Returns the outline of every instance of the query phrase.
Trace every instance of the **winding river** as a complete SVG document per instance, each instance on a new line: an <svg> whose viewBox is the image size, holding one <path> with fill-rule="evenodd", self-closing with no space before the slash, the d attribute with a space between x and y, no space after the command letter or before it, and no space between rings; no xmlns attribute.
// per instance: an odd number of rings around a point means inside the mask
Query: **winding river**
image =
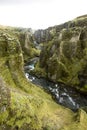
<svg viewBox="0 0 87 130"><path fill-rule="evenodd" d="M26 64L24 68L25 70L25 75L28 80L37 85L38 85L43 88L52 95L53 98L57 103L62 105L73 110L73 111L77 111L79 108L87 106L87 96L82 94L81 94L73 88L62 85L64 84L54 83L53 82L46 80L48 79L41 78L37 78L37 77L32 75L28 73L30 69L31 70L35 69L34 68L34 65L37 61L37 59L33 59L31 62L27 63L27 66Z"/></svg>

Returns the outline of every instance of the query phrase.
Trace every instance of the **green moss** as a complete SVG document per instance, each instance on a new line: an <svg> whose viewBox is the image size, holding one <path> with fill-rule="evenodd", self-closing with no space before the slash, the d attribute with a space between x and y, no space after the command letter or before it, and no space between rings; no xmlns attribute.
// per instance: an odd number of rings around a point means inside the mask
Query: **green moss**
<svg viewBox="0 0 87 130"><path fill-rule="evenodd" d="M68 30L64 29L62 31L62 38L63 40L67 40L68 39L69 40L72 36L72 31L67 29Z"/></svg>
<svg viewBox="0 0 87 130"><path fill-rule="evenodd" d="M32 58L40 55L40 50L33 48L32 47L30 57Z"/></svg>
<svg viewBox="0 0 87 130"><path fill-rule="evenodd" d="M85 85L84 88L87 89L87 85Z"/></svg>
<svg viewBox="0 0 87 130"><path fill-rule="evenodd" d="M76 122L72 123L72 125L64 127L63 129L59 129L62 130L86 130L87 128L86 124L87 120L87 113L85 111L81 110L79 110L77 117L77 118Z"/></svg>
<svg viewBox="0 0 87 130"><path fill-rule="evenodd" d="M4 112L0 112L0 124L3 124L8 118L9 113L8 112L6 109ZM3 105L3 110L5 108Z"/></svg>
<svg viewBox="0 0 87 130"><path fill-rule="evenodd" d="M79 19L77 19L77 23L75 23L75 21L67 23L70 25L66 26L65 26L66 24L60 26L62 26L59 31L59 26L54 27L54 30L56 30L56 32L53 38L43 45L43 49L41 52L40 56L40 60L39 70L36 71L39 71L40 69L44 69L44 70L49 79L53 81L58 82L58 81L64 83L69 86L75 86L73 87L78 88L79 91L83 91L87 92L87 88L83 85L86 84L87 73L86 69L87 63L86 64L87 56L87 40L86 35L87 37L87 31L86 27L87 17ZM82 83L81 77L84 77L84 83ZM85 27L83 28L81 28L83 26ZM80 23L81 25L81 27L80 28ZM53 30L53 27L52 29L49 30ZM38 75L40 74L38 73L37 73ZM48 29L47 31L49 31ZM41 73L43 73L42 71Z"/></svg>
<svg viewBox="0 0 87 130"><path fill-rule="evenodd" d="M29 124L31 120L30 119L31 115L33 118L33 111L31 105L30 105L28 100L30 100L25 96L24 96L21 94L14 92L16 93L12 92L11 95L11 105L9 109L9 114L10 112L11 116L9 116L7 123L7 125L14 126L18 126L20 128L25 122Z"/></svg>
<svg viewBox="0 0 87 130"><path fill-rule="evenodd" d="M47 75L46 74L45 69L40 67L40 63L38 61L36 65L35 64L35 68L32 72L31 70L31 73L36 75L38 77L45 77L45 79Z"/></svg>
<svg viewBox="0 0 87 130"><path fill-rule="evenodd" d="M33 129L31 130L37 129L35 130L46 128L48 129L49 128L54 130L58 128L56 127L59 127L59 123L61 128L62 116L63 113L65 116L65 118L63 118L63 122L62 127L68 120L68 124L72 122L73 120L73 112L58 105L52 101L51 97L42 90L41 89L36 87L34 90L36 93L32 95L33 94L27 94L21 91L16 90L18 89L13 89L11 92L10 107L9 105L8 114L6 119L5 121L5 117L2 121L2 123L3 123L10 127L15 128L17 127L21 129L23 126L27 124L28 129ZM57 118L57 113L59 117ZM57 126L57 122L59 122L58 124ZM58 113L62 113L60 114L59 114Z"/></svg>

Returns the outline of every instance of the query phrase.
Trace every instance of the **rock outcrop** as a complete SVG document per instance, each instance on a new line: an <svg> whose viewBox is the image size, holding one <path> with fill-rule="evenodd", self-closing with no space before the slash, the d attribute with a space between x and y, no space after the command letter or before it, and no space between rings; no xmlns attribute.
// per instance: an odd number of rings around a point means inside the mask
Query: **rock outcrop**
<svg viewBox="0 0 87 130"><path fill-rule="evenodd" d="M57 26L55 26L43 31L41 30L40 38L38 36L36 40L40 43L40 42L42 43L43 41L43 48L41 52L39 65L37 66L36 67L36 71L38 75L38 70L43 70L46 72L44 76L55 82L61 82L69 86L72 86L76 88L81 91L87 92L87 17L86 15L77 18L64 24ZM49 33L50 38L47 38L47 35L41 35L45 33L43 32L47 32L45 34ZM43 40L39 40L41 39L45 39ZM39 31L35 32L38 33L38 32ZM40 29L39 32L40 34ZM43 74L42 75L43 77Z"/></svg>
<svg viewBox="0 0 87 130"><path fill-rule="evenodd" d="M19 43L20 42L22 50L22 53L25 61L29 60L29 58L32 58L36 56L39 56L40 52L40 50L38 50L35 46L34 41L33 32L31 28L20 28L8 27L0 26L0 32L3 33L1 32L6 33L12 36L17 39L18 39Z"/></svg>
<svg viewBox="0 0 87 130"><path fill-rule="evenodd" d="M19 31L19 37L18 38L22 47L23 54L25 62L26 61L30 60L29 59L29 58L33 58L33 57L41 55L40 54L40 50L39 50L35 47L33 33L31 29L22 29L20 33Z"/></svg>

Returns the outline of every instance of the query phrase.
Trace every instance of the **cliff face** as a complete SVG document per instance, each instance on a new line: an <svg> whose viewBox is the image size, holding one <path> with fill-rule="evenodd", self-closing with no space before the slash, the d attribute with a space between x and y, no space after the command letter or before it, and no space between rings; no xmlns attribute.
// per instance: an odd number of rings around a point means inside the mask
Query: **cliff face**
<svg viewBox="0 0 87 130"><path fill-rule="evenodd" d="M19 31L19 37L18 38L22 47L23 54L25 62L26 61L30 60L28 59L30 58L34 58L32 57L39 56L40 55L40 51L36 48L34 41L33 33L31 29L22 29L20 33Z"/></svg>
<svg viewBox="0 0 87 130"><path fill-rule="evenodd" d="M86 15L77 18L64 24L57 26L55 26L46 30L41 30L41 34L39 29L39 32L41 37L42 38L38 38L37 36L36 40L40 43L43 43L43 48L41 52L39 65L40 69L42 69L45 70L47 77L48 78L53 81L57 82L61 82L66 84L67 85L74 86L80 90L81 91L87 91L87 17ZM47 38L47 32L49 34L48 37L50 36L50 38ZM44 31L46 35L41 35L44 34ZM40 70L39 69L35 68L38 70ZM38 31L36 32L37 34L38 32ZM45 40L40 40L43 39Z"/></svg>
<svg viewBox="0 0 87 130"><path fill-rule="evenodd" d="M0 26L0 32L2 33L3 31L3 34L7 34L6 33L12 36L17 39L18 39L19 43L20 42L22 50L22 53L25 61L26 61L30 58L32 58L36 56L39 56L40 52L39 49L38 51L36 47L35 47L33 34L32 29L28 28L30 29L24 28L20 28L8 27Z"/></svg>

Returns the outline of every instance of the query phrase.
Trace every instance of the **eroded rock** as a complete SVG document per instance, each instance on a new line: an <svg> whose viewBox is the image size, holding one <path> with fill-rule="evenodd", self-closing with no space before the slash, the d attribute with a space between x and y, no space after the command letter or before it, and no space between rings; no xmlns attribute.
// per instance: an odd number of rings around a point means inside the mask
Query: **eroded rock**
<svg viewBox="0 0 87 130"><path fill-rule="evenodd" d="M44 69L48 78L53 81L56 82L61 82L67 85L76 87L77 88L81 91L87 92L87 54L87 16L83 16L83 17L76 18L75 20L67 22L68 23L64 24L50 28L47 29L47 32L51 32L51 30L54 30L52 36L53 36L52 39L46 40L44 41L43 46L44 44L43 49L41 52L39 66L40 69L35 68L38 70L42 69Z"/></svg>

